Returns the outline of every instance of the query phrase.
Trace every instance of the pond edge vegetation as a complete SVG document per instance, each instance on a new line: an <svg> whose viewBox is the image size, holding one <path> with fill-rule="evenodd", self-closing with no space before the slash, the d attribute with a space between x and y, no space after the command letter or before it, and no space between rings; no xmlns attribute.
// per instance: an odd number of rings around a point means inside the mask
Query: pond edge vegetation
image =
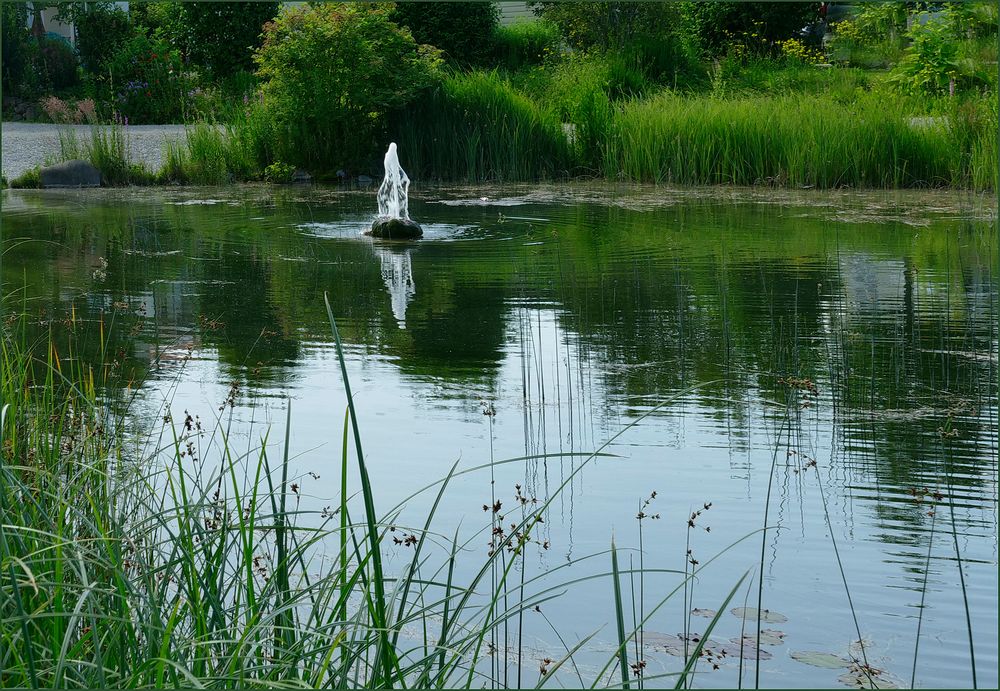
<svg viewBox="0 0 1000 691"><path fill-rule="evenodd" d="M280 11L241 58L244 71L238 73L242 97L228 98L224 110L196 115L183 140L168 144L159 171L136 166L127 153L128 114L119 114L84 147L67 140L59 158L83 157L100 169L106 185L153 184L217 185L249 181L289 182L298 167L322 182L379 174L379 162L389 140L398 142L402 163L414 180L428 182L522 182L579 178L680 185L754 185L811 188L953 188L986 191L997 190L997 75L984 67L996 59L996 8L983 3L949 6L937 13L915 12L898 3L864 7L852 17L835 22L822 39L797 36L803 23L817 19L805 4L774 10L753 4L748 15L734 3L620 7L614 3L542 4L537 21L498 27L495 5L435 8L429 17L404 4L329 3ZM169 45L167 23L153 31L158 48L143 37L138 66L156 71L133 77L183 82L187 70ZM158 120L127 98L119 106L141 122ZM16 188L38 186L38 171L29 171L9 183ZM164 22L161 8L141 21ZM337 50L353 55L350 65L337 58Z"/></svg>

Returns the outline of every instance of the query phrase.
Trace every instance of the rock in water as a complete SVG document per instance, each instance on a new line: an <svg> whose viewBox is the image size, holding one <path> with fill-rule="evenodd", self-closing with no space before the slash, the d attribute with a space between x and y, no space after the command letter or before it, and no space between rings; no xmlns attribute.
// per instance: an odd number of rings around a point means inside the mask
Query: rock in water
<svg viewBox="0 0 1000 691"><path fill-rule="evenodd" d="M99 170L88 162L81 160L71 160L42 168L40 172L41 187L46 188L64 188L99 187L101 183L101 174Z"/></svg>
<svg viewBox="0 0 1000 691"><path fill-rule="evenodd" d="M414 239L422 237L423 232L419 224L409 219L379 217L372 223L372 227L366 234L376 238L391 239Z"/></svg>

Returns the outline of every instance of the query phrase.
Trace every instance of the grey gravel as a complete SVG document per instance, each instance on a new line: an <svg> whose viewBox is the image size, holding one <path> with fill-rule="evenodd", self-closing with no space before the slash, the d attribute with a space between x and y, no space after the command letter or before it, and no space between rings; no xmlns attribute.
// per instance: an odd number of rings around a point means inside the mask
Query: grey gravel
<svg viewBox="0 0 1000 691"><path fill-rule="evenodd" d="M2 172L9 180L36 166L42 166L57 161L60 152L59 131L73 130L81 144L90 140L90 125L60 125L37 123L12 123L4 122L0 131L2 139ZM142 163L153 172L162 165L165 139L175 141L184 135L184 125L136 125L127 127L133 161Z"/></svg>

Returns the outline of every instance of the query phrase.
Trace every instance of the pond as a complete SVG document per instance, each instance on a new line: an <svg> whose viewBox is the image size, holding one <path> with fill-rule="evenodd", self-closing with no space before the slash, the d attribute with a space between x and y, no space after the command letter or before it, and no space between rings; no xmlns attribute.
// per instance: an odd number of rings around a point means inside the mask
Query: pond
<svg viewBox="0 0 1000 691"><path fill-rule="evenodd" d="M450 471L521 458L454 477L433 521L442 556L456 530L471 538L461 570L470 571L485 558L492 504L518 516L522 498L553 501L522 570L535 591L563 584L561 596L524 615L525 638L496 663L513 686L519 649L524 684L535 685L541 665L593 633L577 654L580 675L594 676L616 648L615 603L609 578L571 581L609 571L612 537L623 569L651 571L622 577L629 623L648 614L642 657L647 678L680 670L677 635L702 632L711 620L686 611L719 608L744 573L750 572L725 610L758 605L768 611L763 659L739 661L739 638L757 627L726 611L711 634L713 658L701 663L693 685L787 687L828 687L850 682L843 660L859 656L858 634L882 684L910 685L919 617L918 687L971 687L970 628L979 687L997 687L997 240L992 203L952 192L886 193L681 189L572 185L412 189L411 214L426 229L423 241L387 244L360 236L374 212L374 190L267 188L4 192L3 290L61 342L68 319L83 326L73 357L96 359L101 347L123 350L126 374L140 390L137 417L191 412L250 438L270 426L270 444L281 444L290 400L292 471L302 508L317 510L337 502L345 394L324 302L326 293L341 333L377 507L383 513ZM427 492L409 500L394 522L421 527L434 496ZM691 587L665 600L694 560L701 571ZM577 673L567 664L557 681L575 685ZM392 547L396 566L411 553L403 543Z"/></svg>

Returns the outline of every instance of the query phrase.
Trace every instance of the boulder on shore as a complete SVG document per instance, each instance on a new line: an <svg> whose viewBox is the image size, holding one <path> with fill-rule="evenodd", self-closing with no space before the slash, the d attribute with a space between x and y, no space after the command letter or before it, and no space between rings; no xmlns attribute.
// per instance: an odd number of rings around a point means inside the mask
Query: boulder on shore
<svg viewBox="0 0 1000 691"><path fill-rule="evenodd" d="M99 170L87 161L77 159L62 162L54 165L41 168L40 173L41 188L66 188L101 187L101 174Z"/></svg>
<svg viewBox="0 0 1000 691"><path fill-rule="evenodd" d="M373 221L371 229L365 232L366 234L377 238L390 239L413 239L420 238L423 233L422 229L419 224L409 219L383 217L379 217Z"/></svg>

